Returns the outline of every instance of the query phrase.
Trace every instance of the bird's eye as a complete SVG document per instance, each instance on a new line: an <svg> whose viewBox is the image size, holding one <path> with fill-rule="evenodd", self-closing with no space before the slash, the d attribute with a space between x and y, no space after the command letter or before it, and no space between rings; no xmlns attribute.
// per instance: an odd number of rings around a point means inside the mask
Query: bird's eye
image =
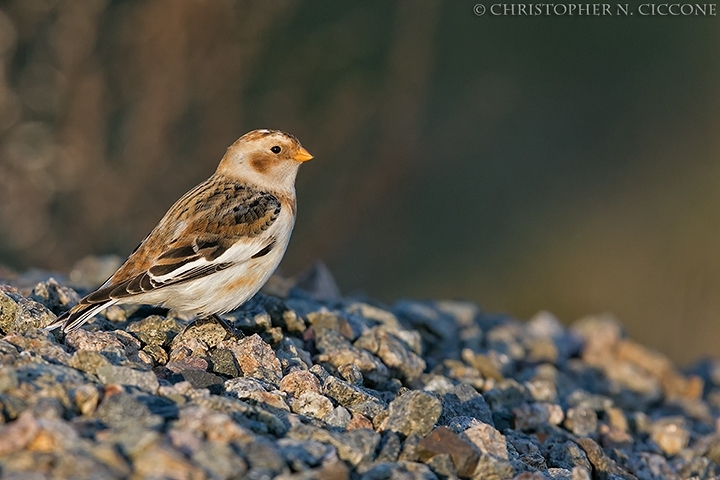
<svg viewBox="0 0 720 480"><path fill-rule="evenodd" d="M270 150L275 154L279 154L281 152L281 148L278 146L272 146Z"/></svg>

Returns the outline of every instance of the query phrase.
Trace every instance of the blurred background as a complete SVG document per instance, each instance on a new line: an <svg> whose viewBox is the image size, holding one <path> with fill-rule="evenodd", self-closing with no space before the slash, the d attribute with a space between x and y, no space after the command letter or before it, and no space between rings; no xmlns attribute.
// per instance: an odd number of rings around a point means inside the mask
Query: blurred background
<svg viewBox="0 0 720 480"><path fill-rule="evenodd" d="M487 310L505 311L523 319L544 308L568 322L589 313L612 311L635 338L683 363L717 352L720 324L720 33L717 17L476 17L472 1L311 1L147 0L5 0L0 2L0 262L18 270L35 267L65 272L87 254L115 253L126 257L178 197L211 174L228 145L247 130L270 127L295 133L316 159L302 167L298 180L299 220L281 271L293 276L322 258L345 293L358 291L389 301L399 297L472 299Z"/></svg>

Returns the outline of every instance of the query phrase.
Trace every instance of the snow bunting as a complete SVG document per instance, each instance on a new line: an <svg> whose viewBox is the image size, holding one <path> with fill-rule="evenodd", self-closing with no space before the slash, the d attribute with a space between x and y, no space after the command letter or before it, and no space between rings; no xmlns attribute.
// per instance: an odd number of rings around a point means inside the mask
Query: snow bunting
<svg viewBox="0 0 720 480"><path fill-rule="evenodd" d="M215 316L235 309L252 297L267 281L282 259L291 236L296 214L295 178L300 164L313 158L292 135L277 130L256 130L247 133L230 146L214 174L178 200L117 271L99 288L80 300L78 304L58 318L48 329L61 328L66 333L78 328L99 312L114 304L149 304L201 316Z"/></svg>

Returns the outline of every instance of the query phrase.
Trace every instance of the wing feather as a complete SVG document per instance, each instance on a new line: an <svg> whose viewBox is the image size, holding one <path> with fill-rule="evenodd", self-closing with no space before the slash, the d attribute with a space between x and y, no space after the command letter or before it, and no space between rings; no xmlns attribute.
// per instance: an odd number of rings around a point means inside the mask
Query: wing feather
<svg viewBox="0 0 720 480"><path fill-rule="evenodd" d="M113 276L98 289L82 299L80 303L69 312L63 326L65 332L77 328L98 312L119 300L203 277L246 261L259 253L266 254L272 247L274 240L262 239L262 235L277 219L282 208L280 200L274 195L239 183L218 175L214 175L181 198L166 214L156 227L137 248ZM232 258L222 258L233 247Z"/></svg>

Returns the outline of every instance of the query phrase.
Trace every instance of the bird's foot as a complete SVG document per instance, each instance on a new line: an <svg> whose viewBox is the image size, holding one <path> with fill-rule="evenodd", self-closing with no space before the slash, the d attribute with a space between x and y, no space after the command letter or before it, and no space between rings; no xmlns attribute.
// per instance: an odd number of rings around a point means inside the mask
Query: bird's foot
<svg viewBox="0 0 720 480"><path fill-rule="evenodd" d="M238 338L244 338L245 336L243 332L227 322L221 316L217 314L213 314L208 318L211 318L218 322L231 336Z"/></svg>

